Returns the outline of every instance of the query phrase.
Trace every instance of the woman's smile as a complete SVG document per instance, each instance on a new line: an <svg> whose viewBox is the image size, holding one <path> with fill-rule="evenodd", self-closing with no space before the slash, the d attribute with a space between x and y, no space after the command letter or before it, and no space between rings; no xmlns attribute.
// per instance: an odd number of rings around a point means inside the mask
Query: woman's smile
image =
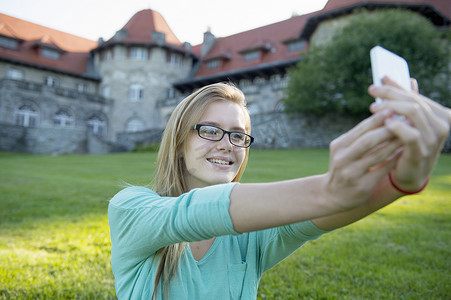
<svg viewBox="0 0 451 300"><path fill-rule="evenodd" d="M200 137L194 129L187 140L184 155L186 180L189 189L203 187L211 185L231 182L236 176L245 158L246 149L233 145L230 141L228 133L224 135L221 140L208 140ZM245 117L244 112L238 104L228 101L217 101L208 105L201 117L198 123L205 124L209 124L230 131L245 131Z"/></svg>

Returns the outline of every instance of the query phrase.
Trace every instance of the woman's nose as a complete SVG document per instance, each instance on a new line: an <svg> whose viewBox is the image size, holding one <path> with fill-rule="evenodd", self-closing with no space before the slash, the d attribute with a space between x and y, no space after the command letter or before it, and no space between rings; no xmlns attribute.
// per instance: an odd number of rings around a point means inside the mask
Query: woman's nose
<svg viewBox="0 0 451 300"><path fill-rule="evenodd" d="M217 142L217 148L221 150L226 150L231 151L233 149L233 145L231 144L229 135L230 134L226 133L221 140Z"/></svg>

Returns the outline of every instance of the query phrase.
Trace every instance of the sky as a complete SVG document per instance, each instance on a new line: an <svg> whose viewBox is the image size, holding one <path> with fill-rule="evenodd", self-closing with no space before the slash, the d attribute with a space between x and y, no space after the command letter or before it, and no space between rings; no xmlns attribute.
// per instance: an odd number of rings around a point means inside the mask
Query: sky
<svg viewBox="0 0 451 300"><path fill-rule="evenodd" d="M161 13L172 30L181 42L189 42L194 45L202 43L203 33L209 28L216 37L223 37L262 26L288 19L294 14L302 15L323 8L328 0L280 0L276 1L254 0L230 0L226 1L204 0L0 0L0 12L15 17L41 25L96 41L101 37L108 39L113 36L116 31L122 28L135 13L143 9L152 9Z"/></svg>

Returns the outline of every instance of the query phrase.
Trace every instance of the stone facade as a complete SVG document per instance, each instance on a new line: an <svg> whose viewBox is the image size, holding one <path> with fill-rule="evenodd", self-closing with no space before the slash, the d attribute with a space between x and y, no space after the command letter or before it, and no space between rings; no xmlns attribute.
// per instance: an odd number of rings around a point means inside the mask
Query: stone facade
<svg viewBox="0 0 451 300"><path fill-rule="evenodd" d="M192 67L192 59L179 53L169 51L160 47L127 47L120 45L115 46L96 52L94 58L96 68L102 77L102 81L99 87L104 96L115 100L110 116L113 121L109 127L108 139L115 143L120 132L134 132L165 127L169 112L165 111L159 102L176 97L172 84L186 77ZM138 54L131 55L135 50Z"/></svg>
<svg viewBox="0 0 451 300"><path fill-rule="evenodd" d="M346 25L349 13L340 14L333 12L331 17L320 19L307 37L295 35L295 40L282 41L278 51L294 41L301 41L304 48L296 50L298 57L273 62L211 75L200 78L195 75L204 59L217 43L216 37L208 30L204 35L204 43L192 48L188 43L170 44L175 39L166 33L153 30L144 37L139 34L140 41L133 40L137 35L133 30L141 30L142 26L130 22L107 42L99 40L97 47L88 53L86 74L76 74L42 66L0 58L0 150L36 153L103 153L132 150L136 145L144 145L158 141L175 106L188 94L202 85L220 81L231 81L245 93L251 115L256 148L326 148L330 141L356 124L359 120L329 116L319 119L311 116L301 115L292 116L282 113L285 88L288 84L287 68L295 65L307 51L309 46L325 43L333 38L334 32ZM224 64L244 57L241 50L233 56L227 48L222 49L214 58ZM144 11L136 22L158 17L154 12ZM265 48L257 44L261 55L275 51L275 47ZM447 140L446 150L451 151L451 139ZM287 24L293 20L286 20Z"/></svg>

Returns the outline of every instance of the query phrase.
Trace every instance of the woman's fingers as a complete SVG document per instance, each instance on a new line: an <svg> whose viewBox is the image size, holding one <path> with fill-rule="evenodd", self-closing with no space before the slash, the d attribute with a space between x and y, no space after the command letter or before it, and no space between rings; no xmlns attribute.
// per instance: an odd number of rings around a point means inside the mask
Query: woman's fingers
<svg viewBox="0 0 451 300"><path fill-rule="evenodd" d="M335 139L331 144L331 152L338 148L346 147L353 143L360 137L367 132L384 125L385 120L389 115L389 111L381 110L372 116L362 121L357 125L346 133Z"/></svg>
<svg viewBox="0 0 451 300"><path fill-rule="evenodd" d="M394 135L388 130L384 127L380 127L367 132L359 137L353 143L348 145L347 149L345 154L348 161L355 161L371 152L377 146L389 140L393 139Z"/></svg>
<svg viewBox="0 0 451 300"><path fill-rule="evenodd" d="M418 84L415 79L411 79L412 91L408 91L404 90L397 85L398 84L387 77L384 77L383 82L385 85L381 86L377 86L371 85L368 90L370 95L376 98L380 98L388 100L381 103L384 104L400 101L404 101L415 102L419 104L424 105L429 109L437 116L442 119L446 120L447 124L451 124L451 109L447 108L432 100L418 93ZM375 113L376 111L372 109L372 112Z"/></svg>

